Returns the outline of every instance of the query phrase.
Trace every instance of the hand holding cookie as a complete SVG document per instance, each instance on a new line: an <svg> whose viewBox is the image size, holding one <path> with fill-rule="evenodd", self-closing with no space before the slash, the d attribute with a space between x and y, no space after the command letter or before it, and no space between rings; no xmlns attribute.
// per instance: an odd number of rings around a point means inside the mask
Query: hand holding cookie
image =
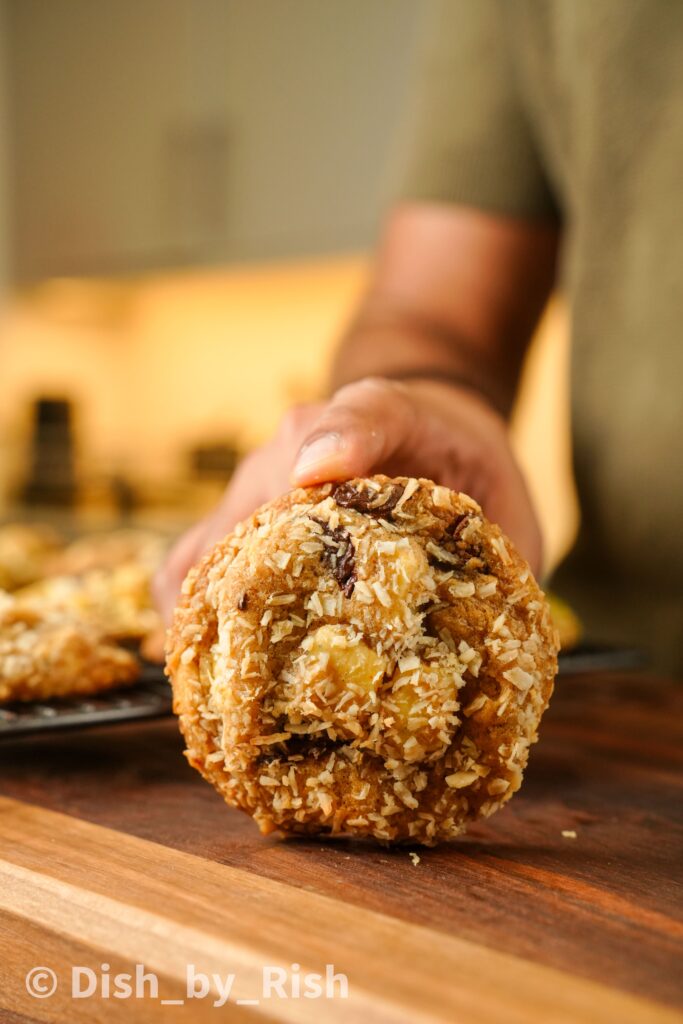
<svg viewBox="0 0 683 1024"><path fill-rule="evenodd" d="M528 492L509 445L505 422L488 404L467 389L436 381L397 382L371 377L343 387L327 402L295 408L285 417L275 438L242 462L216 511L179 540L156 579L155 596L167 619L171 616L184 575L208 548L263 503L279 496L291 487L346 479L378 472L428 478L455 491L469 494L482 505L484 512L510 536L536 573L541 563L541 536Z"/></svg>

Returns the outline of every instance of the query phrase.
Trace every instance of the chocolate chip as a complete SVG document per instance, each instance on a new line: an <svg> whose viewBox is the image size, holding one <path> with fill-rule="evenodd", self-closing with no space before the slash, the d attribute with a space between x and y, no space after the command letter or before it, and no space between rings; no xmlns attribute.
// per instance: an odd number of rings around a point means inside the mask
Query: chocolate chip
<svg viewBox="0 0 683 1024"><path fill-rule="evenodd" d="M331 753L339 751L343 745L338 739L333 739L327 734L317 733L313 739L309 736L305 736L298 737L300 742L294 746L291 746L292 740L287 741L287 749L288 759L297 754L304 758L308 757L318 761L323 757L328 757Z"/></svg>
<svg viewBox="0 0 683 1024"><path fill-rule="evenodd" d="M336 487L332 495L337 505L350 509L378 518L391 518L391 513L398 503L404 491L404 486L392 484L388 494L381 501L381 495L370 489L360 490L348 483L343 483Z"/></svg>
<svg viewBox="0 0 683 1024"><path fill-rule="evenodd" d="M427 556L428 564L434 568L444 572L451 572L460 567L453 563L440 558L432 553L428 553Z"/></svg>
<svg viewBox="0 0 683 1024"><path fill-rule="evenodd" d="M334 543L324 545L322 556L322 563L331 570L340 588L348 598L352 595L356 581L355 568L355 552L350 534L344 527L340 526L332 530L326 522L315 517L310 517L321 526L326 537L330 538Z"/></svg>
<svg viewBox="0 0 683 1024"><path fill-rule="evenodd" d="M243 611L247 609L248 605L248 596L246 592L240 596L238 600L237 605L238 610Z"/></svg>
<svg viewBox="0 0 683 1024"><path fill-rule="evenodd" d="M461 513L455 517L453 521L449 525L446 530L456 541L462 532L463 532L469 521L469 517L467 513Z"/></svg>
<svg viewBox="0 0 683 1024"><path fill-rule="evenodd" d="M468 545L462 542L461 536L471 519L469 513L461 513L454 518L445 529L444 533L439 540L439 545L451 554L457 556L460 560L460 565L448 562L432 553L428 553L428 561L431 566L445 572L452 571L456 569L465 569L489 574L490 570L482 556L480 545Z"/></svg>

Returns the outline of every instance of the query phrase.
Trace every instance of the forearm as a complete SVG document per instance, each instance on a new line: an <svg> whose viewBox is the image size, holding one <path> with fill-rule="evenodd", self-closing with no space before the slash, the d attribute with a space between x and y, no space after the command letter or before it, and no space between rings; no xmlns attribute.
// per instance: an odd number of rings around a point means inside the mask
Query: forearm
<svg viewBox="0 0 683 1024"><path fill-rule="evenodd" d="M336 352L331 373L331 391L365 377L377 376L397 380L431 379L445 382L475 392L503 416L508 416L514 398L523 351L520 346L503 348L503 355L494 356L491 346L442 325L403 311L381 310L365 304L344 336Z"/></svg>
<svg viewBox="0 0 683 1024"><path fill-rule="evenodd" d="M368 293L338 350L332 373L332 389L367 376L380 376L406 380L419 376L452 381L476 392L505 417L511 409L525 352L554 281L558 233L557 227L492 216L467 208L425 205L400 206L389 217L382 236Z"/></svg>

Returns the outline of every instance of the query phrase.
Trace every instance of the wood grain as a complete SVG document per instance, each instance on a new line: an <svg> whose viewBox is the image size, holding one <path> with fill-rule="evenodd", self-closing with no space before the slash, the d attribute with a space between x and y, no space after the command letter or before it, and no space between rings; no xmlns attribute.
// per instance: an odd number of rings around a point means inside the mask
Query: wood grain
<svg viewBox="0 0 683 1024"><path fill-rule="evenodd" d="M683 849L683 689L664 681L634 676L563 679L550 709L523 788L507 809L451 846L420 852L420 864L414 868L405 850L387 850L354 842L262 839L248 819L228 809L183 762L174 723L160 723L8 744L0 748L0 789L7 794L146 839L192 855L209 869L237 869L251 878L272 881L301 896L331 899L352 915L371 913L392 921L394 934L417 925L431 964L432 950L452 941L492 956L504 954L535 968L550 968L575 986L577 977L637 998L630 1011L650 1021L651 1002L682 1007ZM61 844L43 857L44 871L65 854ZM457 1007L457 978L449 962L449 996ZM413 972L414 998L432 975ZM385 970L392 946L373 951ZM561 1013L566 988L558 986L555 991ZM492 972L488 981L473 973L483 990L492 986ZM0 840L7 846L4 817L0 818ZM474 1016L468 1007L461 1020L493 1019ZM27 934L27 916L14 936ZM107 834L112 848L125 839ZM576 840L561 836L567 829L577 831ZM592 1020L605 1020L599 1003Z"/></svg>
<svg viewBox="0 0 683 1024"><path fill-rule="evenodd" d="M3 798L0 802L0 908L15 921L24 920L59 939L70 952L83 951L123 963L140 963L171 980L174 995L182 988L188 961L208 972L236 972L235 999L259 994L262 965L290 965L294 959L306 970L323 971L328 962L349 976L349 998L325 1001L325 1020L404 1021L408 1022L461 1020L491 1022L621 1020L662 1022L678 1019L674 1012L591 982L416 925L397 922L390 917L234 868L212 862ZM312 1000L271 999L265 1011L273 1021L320 1020L320 1003ZM139 1020L161 1019L169 1011L146 1000ZM72 1002L70 1020L93 1019L90 1006ZM15 977L26 968L10 947L3 950L5 966L13 964ZM25 1002L15 991L13 1010ZM259 1013L260 1007L241 1010L245 1014ZM211 1008L198 1006L207 1018ZM130 1002L123 1005L130 1021Z"/></svg>

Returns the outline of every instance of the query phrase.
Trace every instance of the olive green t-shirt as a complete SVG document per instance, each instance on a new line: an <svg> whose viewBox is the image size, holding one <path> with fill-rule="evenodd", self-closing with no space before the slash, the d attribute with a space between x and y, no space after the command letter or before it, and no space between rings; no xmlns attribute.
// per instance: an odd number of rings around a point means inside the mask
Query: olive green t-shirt
<svg viewBox="0 0 683 1024"><path fill-rule="evenodd" d="M400 194L405 199L465 204L496 213L534 219L559 218L562 226L561 280L571 305L573 446L582 520L578 543L553 580L553 587L573 603L592 637L647 647L659 668L683 672L683 0L446 0L436 5L416 104L409 163Z"/></svg>

